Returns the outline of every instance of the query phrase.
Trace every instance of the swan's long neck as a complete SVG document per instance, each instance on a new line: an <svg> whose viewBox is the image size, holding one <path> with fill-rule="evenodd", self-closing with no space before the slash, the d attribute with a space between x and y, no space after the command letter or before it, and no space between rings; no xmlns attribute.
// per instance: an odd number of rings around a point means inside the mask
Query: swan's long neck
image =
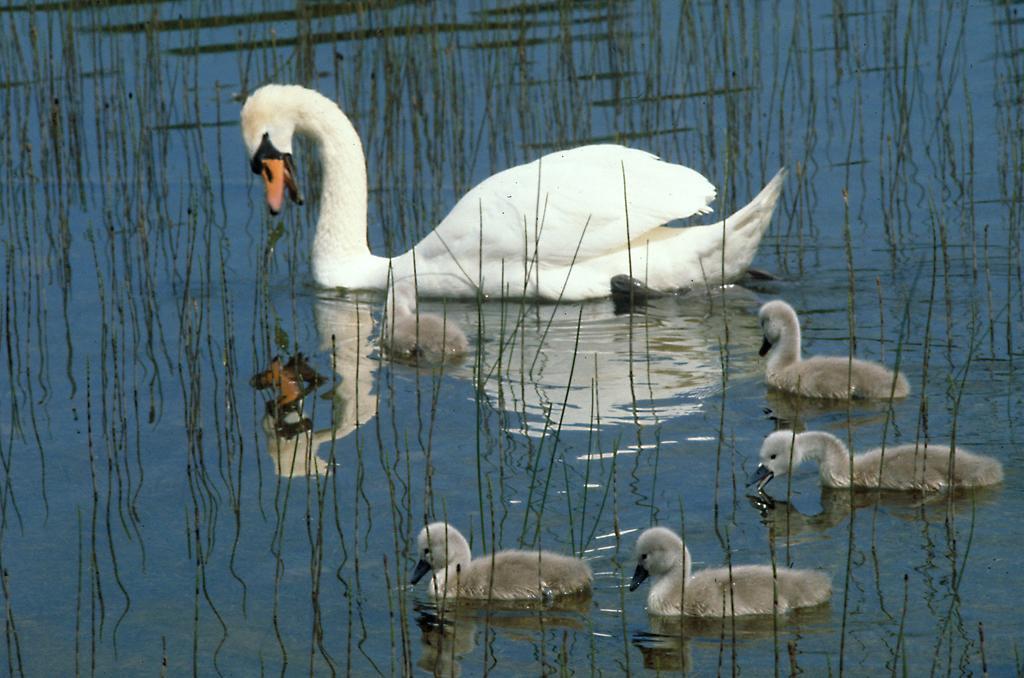
<svg viewBox="0 0 1024 678"><path fill-rule="evenodd" d="M360 269L353 279L364 281L358 286L383 289L386 284L387 258L372 256L367 241L368 188L365 158L360 138L348 118L332 101L314 92L305 91L297 94L305 99L297 103L296 131L309 137L319 144L323 175L323 181L320 212L313 244L312 265L314 279L321 285L331 287L353 287L344 274L356 267Z"/></svg>
<svg viewBox="0 0 1024 678"><path fill-rule="evenodd" d="M802 459L811 459L817 461L819 465L819 472L823 486L838 487L846 487L850 485L851 471L850 466L849 451L845 444L838 438L828 433L819 431L801 433L797 435L795 450L796 455L793 461L794 468Z"/></svg>

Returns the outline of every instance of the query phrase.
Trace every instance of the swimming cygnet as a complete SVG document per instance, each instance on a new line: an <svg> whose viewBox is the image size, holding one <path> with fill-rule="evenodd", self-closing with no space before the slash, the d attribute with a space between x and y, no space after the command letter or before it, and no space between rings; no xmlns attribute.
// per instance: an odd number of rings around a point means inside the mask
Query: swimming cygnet
<svg viewBox="0 0 1024 678"><path fill-rule="evenodd" d="M691 574L691 559L688 549L678 535L666 527L652 527L641 533L636 545L637 564L629 589L633 592L649 575L653 580L647 603L649 614L661 616L677 616L720 617L782 613L798 608L814 606L827 602L831 596L830 578L820 571L776 567L774 573L771 565L746 565L708 569Z"/></svg>
<svg viewBox="0 0 1024 678"><path fill-rule="evenodd" d="M950 487L967 488L997 484L1004 478L1001 462L990 457L969 452L958 447L952 455L950 447L942 445L907 444L871 450L853 457L852 472L848 448L840 439L829 433L818 431L805 432L794 435L792 431L777 431L765 438L760 451L760 464L751 477L749 484L757 483L759 492L775 475L783 475L806 459L818 461L822 485L835 488L849 488L932 491Z"/></svg>
<svg viewBox="0 0 1024 678"><path fill-rule="evenodd" d="M469 544L456 529L443 522L436 522L426 526L419 534L417 540L420 559L409 582L414 585L426 574L432 571L430 591L435 598L453 598L512 601L537 600L546 602L562 596L590 594L592 575L589 565L579 559L546 551L506 550L472 560Z"/></svg>
<svg viewBox="0 0 1024 678"><path fill-rule="evenodd" d="M802 360L800 327L796 312L785 301L775 300L763 305L758 314L763 333L763 342L758 355L768 355L765 376L769 386L806 397L832 399L903 398L909 394L910 388L906 377L900 373L895 374L881 365L867 361L837 356L831 357L817 356Z"/></svg>
<svg viewBox="0 0 1024 678"><path fill-rule="evenodd" d="M383 345L390 358L402 361L417 362L422 359L432 362L441 362L463 356L468 351L468 342L465 335L455 322L438 314L418 311L414 283L410 280L396 282L390 287L384 310Z"/></svg>

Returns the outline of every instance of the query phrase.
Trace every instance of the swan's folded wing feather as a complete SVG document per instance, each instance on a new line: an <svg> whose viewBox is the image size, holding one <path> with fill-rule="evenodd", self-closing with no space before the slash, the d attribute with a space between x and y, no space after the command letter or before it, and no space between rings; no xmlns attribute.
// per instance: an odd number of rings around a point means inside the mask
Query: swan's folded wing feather
<svg viewBox="0 0 1024 678"><path fill-rule="evenodd" d="M697 171L666 162L646 152L615 145L595 145L551 153L536 161L505 170L486 179L464 195L437 228L417 246L418 256L426 258L451 253L468 265L482 249L484 260L522 261L524 254L531 260L537 248L545 264L569 264L575 258L579 262L624 249L630 241L636 242L642 235L674 219L710 212L709 204L715 197L715 187Z"/></svg>

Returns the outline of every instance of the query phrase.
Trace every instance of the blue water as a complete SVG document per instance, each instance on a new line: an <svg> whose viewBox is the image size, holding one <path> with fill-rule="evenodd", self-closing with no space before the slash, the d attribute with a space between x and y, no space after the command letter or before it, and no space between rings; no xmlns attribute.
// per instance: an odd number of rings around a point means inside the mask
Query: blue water
<svg viewBox="0 0 1024 678"><path fill-rule="evenodd" d="M867 1L839 7L807 3L775 10L764 3L580 3L570 6L464 2L350 8L225 2L7 7L0 65L6 176L0 195L5 230L0 395L0 560L5 633L0 649L10 672L48 674L444 673L632 672L688 668L697 673L839 672L978 673L1001 675L1020 670L1018 549L1021 511L1020 385L1022 162L1022 26L1017 5L905 3L896 9ZM610 300L558 305L449 303L445 310L472 338L471 356L440 371L382 362L375 342L382 299L314 288L307 263L318 201L315 150L295 148L308 205L268 217L236 125L244 94L269 81L303 82L340 101L363 136L371 179L370 240L375 253L402 252L433 227L462 192L491 173L554 148L615 139L695 167L719 186L718 215L744 204L781 165L791 169L785 192L754 265L777 278L655 301L642 313L615 316ZM749 504L742 485L778 415L849 437L862 450L882 441L948 440L1002 460L1007 472L1001 488L952 498L857 498L820 493L812 468L794 474L790 502L764 518ZM643 590L626 592L636 534L651 523L683 528L697 567L771 560L829 572L835 592L828 608L772 620L672 624L647 617ZM439 628L424 588L409 587L414 537L426 518L445 517L470 536L475 553L522 545L583 554L596 574L592 603L574 610L462 611ZM802 312L806 352L846 355L853 335L857 356L901 364L914 389L897 404L801 410L764 390L755 309L780 296ZM312 432L282 441L265 418L264 396L247 383L273 356L300 350L330 382L304 404Z"/></svg>

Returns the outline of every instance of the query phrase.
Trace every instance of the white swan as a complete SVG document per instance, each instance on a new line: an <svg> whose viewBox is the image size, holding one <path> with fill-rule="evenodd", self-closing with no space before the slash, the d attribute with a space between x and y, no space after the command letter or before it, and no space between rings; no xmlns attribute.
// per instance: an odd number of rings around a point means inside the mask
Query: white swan
<svg viewBox="0 0 1024 678"><path fill-rule="evenodd" d="M822 485L835 488L856 488L898 490L934 491L950 487L967 488L993 485L1003 481L1002 464L994 458L969 452L959 447L953 453L947 445L906 444L875 449L854 456L851 463L849 449L839 438L826 432L812 431L795 434L791 431L776 431L765 438L760 451L760 463L747 484L757 483L759 491L776 475L783 475L806 459L817 460Z"/></svg>
<svg viewBox="0 0 1024 678"><path fill-rule="evenodd" d="M391 286L385 303L382 342L387 355L394 360L417 363L422 360L433 364L460 358L468 351L468 341L460 327L451 319L436 313L429 313L418 310L415 286L410 278L403 281L397 281Z"/></svg>
<svg viewBox="0 0 1024 678"><path fill-rule="evenodd" d="M802 360L800 326L796 312L789 304L781 300L766 302L759 310L759 318L763 332L763 341L759 354L768 356L764 378L769 386L805 397L828 399L882 399L907 397L910 389L908 381L902 373L895 374L883 366L867 361L836 356L832 357L817 356Z"/></svg>
<svg viewBox="0 0 1024 678"><path fill-rule="evenodd" d="M411 250L392 259L371 254L367 244L367 174L361 141L350 121L333 101L314 91L299 86L266 85L249 96L241 112L241 127L253 171L264 176L268 206L273 214L281 209L286 189L295 203L301 200L291 159L293 135L305 135L319 143L324 185L312 255L313 278L323 287L385 290L390 266L396 279L417 275L420 294L429 297L483 295L575 300L608 296L612 276L630 274L653 290L668 291L735 280L745 272L768 225L784 180L782 169L752 202L724 221L700 227L681 228L663 227L666 222L709 212L708 204L715 196L715 187L695 170L665 162L648 153L614 145L592 145L550 154L534 162L508 169L488 178L464 195L440 224Z"/></svg>
<svg viewBox="0 0 1024 678"><path fill-rule="evenodd" d="M547 551L506 550L472 560L468 543L458 530L443 522L435 522L424 527L419 534L417 542L420 559L409 582L415 585L427 572L432 572L430 591L435 598L458 598L484 600L523 601L548 601L561 596L590 595L592 574L589 566L581 560Z"/></svg>
<svg viewBox="0 0 1024 678"><path fill-rule="evenodd" d="M677 616L720 617L782 613L797 608L815 606L828 601L831 595L831 584L828 576L819 571L794 569L779 566L774 569L769 565L747 565L707 569L691 575L691 559L688 549L676 533L666 527L653 527L642 532L636 543L637 566L628 589L633 592L649 575L653 580L647 603L649 614L661 616Z"/></svg>

